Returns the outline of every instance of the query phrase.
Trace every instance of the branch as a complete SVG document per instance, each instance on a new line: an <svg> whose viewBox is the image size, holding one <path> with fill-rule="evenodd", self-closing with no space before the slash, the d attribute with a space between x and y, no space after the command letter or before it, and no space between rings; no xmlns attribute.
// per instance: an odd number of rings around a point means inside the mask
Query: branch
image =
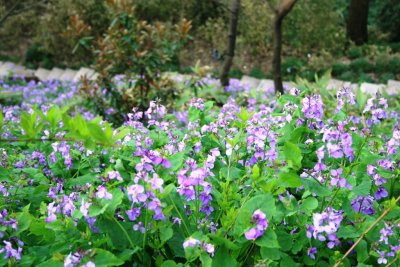
<svg viewBox="0 0 400 267"><path fill-rule="evenodd" d="M17 0L14 4L6 13L0 20L0 27L8 17L10 17L21 1L22 0Z"/></svg>
<svg viewBox="0 0 400 267"><path fill-rule="evenodd" d="M371 225L369 228L364 231L358 239L350 248L345 254L339 261L335 263L334 267L339 267L340 263L342 263L355 248L362 240L366 234L370 231L392 210L392 208L390 205ZM395 204L396 203L400 200L400 196L395 200Z"/></svg>
<svg viewBox="0 0 400 267"><path fill-rule="evenodd" d="M278 12L279 16L283 17L287 15L291 10L297 1L298 0L281 0L278 10Z"/></svg>

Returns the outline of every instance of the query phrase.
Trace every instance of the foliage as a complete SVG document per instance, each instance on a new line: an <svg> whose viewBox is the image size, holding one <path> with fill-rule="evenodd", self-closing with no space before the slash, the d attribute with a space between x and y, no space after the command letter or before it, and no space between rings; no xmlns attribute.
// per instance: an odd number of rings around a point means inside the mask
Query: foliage
<svg viewBox="0 0 400 267"><path fill-rule="evenodd" d="M109 115L106 111L110 108L114 109L118 118L130 111L132 107L137 106L143 109L150 99L159 98L165 102L177 96L172 83L160 76L161 72L167 70L188 36L191 26L190 22L184 19L178 24L171 26L160 23L149 24L145 21L137 20L133 12L133 6L127 3L123 4L116 1L110 6L114 17L104 37L97 40L96 61L95 67L99 74L99 87L106 89L106 97L111 97L110 105L104 105L101 92L92 95L90 90L84 90L90 99L94 96L100 113L105 117ZM116 88L113 80L116 75L120 75L131 84L127 88Z"/></svg>
<svg viewBox="0 0 400 267"><path fill-rule="evenodd" d="M399 156L400 135L398 102L382 97L368 96L358 91L355 95L349 90L342 88L335 92L326 89L329 76L323 76L313 85L304 80L286 94L278 98L265 92L258 92L232 81L227 89L230 95L222 107L200 98L178 99L174 114L159 103L152 101L145 112L134 110L118 128L80 106L81 100L77 92L78 84L50 82L25 84L0 82L0 90L23 94L20 106L2 105L0 115L1 148L0 152L1 230L0 266L132 266L253 266L257 265L284 266L322 265L331 266L340 261L346 266L400 263L398 246L400 209ZM202 98L209 91L219 92L214 79L202 78L204 85L197 94ZM189 87L185 89L188 97L193 96ZM203 73L198 65L195 71Z"/></svg>

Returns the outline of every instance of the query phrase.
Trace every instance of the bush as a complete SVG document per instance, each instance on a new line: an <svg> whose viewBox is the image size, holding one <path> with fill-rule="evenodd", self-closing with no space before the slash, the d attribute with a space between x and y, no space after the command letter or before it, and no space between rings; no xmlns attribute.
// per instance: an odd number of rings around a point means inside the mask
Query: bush
<svg viewBox="0 0 400 267"><path fill-rule="evenodd" d="M347 64L339 63L334 63L332 66L332 75L337 76L338 76L348 71L349 70L349 66Z"/></svg>
<svg viewBox="0 0 400 267"><path fill-rule="evenodd" d="M374 65L369 62L366 58L357 58L351 62L349 66L352 71L357 72L370 72L374 70Z"/></svg>

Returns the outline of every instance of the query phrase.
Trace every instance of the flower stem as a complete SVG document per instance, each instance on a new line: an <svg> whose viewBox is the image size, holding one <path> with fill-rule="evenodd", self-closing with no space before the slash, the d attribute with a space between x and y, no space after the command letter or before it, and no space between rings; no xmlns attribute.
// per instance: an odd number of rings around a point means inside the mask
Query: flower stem
<svg viewBox="0 0 400 267"><path fill-rule="evenodd" d="M364 231L358 239L350 248L345 254L339 261L335 263L334 267L339 267L339 266L348 256L362 240L366 234L370 232L392 209L392 207L387 207L389 208L385 209L383 213ZM395 200L395 202L396 204L399 200L400 202L400 196Z"/></svg>

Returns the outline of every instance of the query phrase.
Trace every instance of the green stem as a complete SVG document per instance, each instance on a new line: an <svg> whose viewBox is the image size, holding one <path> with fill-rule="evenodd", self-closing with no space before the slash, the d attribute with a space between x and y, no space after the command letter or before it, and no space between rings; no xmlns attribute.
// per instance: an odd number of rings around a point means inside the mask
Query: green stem
<svg viewBox="0 0 400 267"><path fill-rule="evenodd" d="M340 263L342 263L349 255L355 248L363 239L365 235L371 231L392 209L392 208L390 205L370 226L365 230L357 240L350 248L345 254L339 261L335 263L334 267L339 267ZM400 196L395 200L395 203L396 205L399 200L400 202Z"/></svg>
<svg viewBox="0 0 400 267"><path fill-rule="evenodd" d="M118 220L114 217L112 217L112 218L120 228L123 232L125 236L129 242L132 248L132 249L136 249L136 247L133 242L125 228L124 228Z"/></svg>
<svg viewBox="0 0 400 267"><path fill-rule="evenodd" d="M174 208L178 214L178 216L179 216L184 227L187 233L187 236L190 236L190 233L188 228L183 217L182 216L180 212L176 206L173 200L172 199L171 195L168 195Z"/></svg>

